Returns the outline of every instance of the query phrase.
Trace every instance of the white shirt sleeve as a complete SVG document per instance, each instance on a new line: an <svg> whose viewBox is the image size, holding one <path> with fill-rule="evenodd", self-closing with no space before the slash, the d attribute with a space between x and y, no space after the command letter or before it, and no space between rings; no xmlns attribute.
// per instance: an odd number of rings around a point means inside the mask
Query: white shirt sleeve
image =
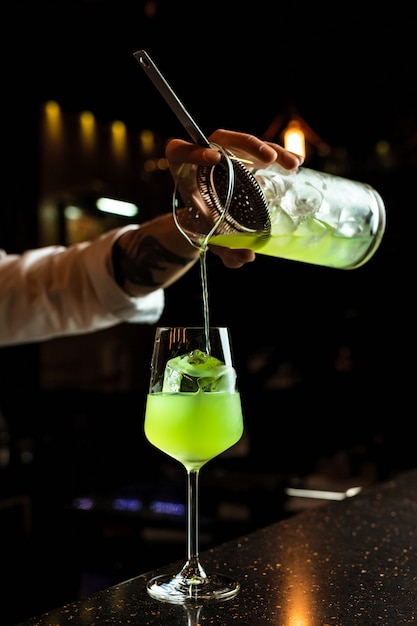
<svg viewBox="0 0 417 626"><path fill-rule="evenodd" d="M67 247L55 245L27 251L20 255L9 255L0 249L0 346L39 341L61 336L85 333L103 329L124 322L156 323L161 316L164 306L164 293L161 288L142 298L129 297L117 284L112 275L111 253L113 242L126 230L140 227L134 224L113 230L92 241L84 242Z"/></svg>

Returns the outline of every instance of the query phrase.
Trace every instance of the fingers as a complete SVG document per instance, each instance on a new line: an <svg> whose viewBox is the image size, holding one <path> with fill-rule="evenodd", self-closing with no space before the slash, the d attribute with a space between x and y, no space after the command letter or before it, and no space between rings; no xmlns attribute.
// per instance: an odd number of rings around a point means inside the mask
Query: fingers
<svg viewBox="0 0 417 626"><path fill-rule="evenodd" d="M292 170L302 165L304 161L304 156L296 154L287 150L281 146L274 143L268 142L268 145L272 147L276 151L277 155L276 162L286 169Z"/></svg>
<svg viewBox="0 0 417 626"><path fill-rule="evenodd" d="M247 163L248 168L266 166L276 162L286 169L295 169L303 163L303 157L288 151L278 144L264 141L251 134L221 129L218 129L208 137L210 141L230 150ZM176 165L186 162L201 165L216 165L220 159L220 154L217 149L204 147L179 139L173 139L167 144L166 155L170 162L171 170L176 170Z"/></svg>
<svg viewBox="0 0 417 626"><path fill-rule="evenodd" d="M209 245L210 251L220 257L224 265L228 268L233 269L237 269L241 267L247 263L255 261L256 256L254 252L250 250L246 249L231 249L213 245Z"/></svg>
<svg viewBox="0 0 417 626"><path fill-rule="evenodd" d="M173 163L193 163L199 165L216 165L220 160L221 156L219 150L201 146L179 139L171 139L166 146L166 157Z"/></svg>
<svg viewBox="0 0 417 626"><path fill-rule="evenodd" d="M278 144L271 142L266 142L251 134L221 129L217 129L210 137L209 140L214 142L229 149L242 159L247 159L251 161L253 167L258 167L278 162L283 168L292 170L300 166L304 160L302 156L288 151Z"/></svg>
<svg viewBox="0 0 417 626"><path fill-rule="evenodd" d="M209 138L209 140L229 149L237 155L243 157L252 157L252 160L266 164L274 162L277 156L275 148L271 145L251 134L221 129L217 129Z"/></svg>

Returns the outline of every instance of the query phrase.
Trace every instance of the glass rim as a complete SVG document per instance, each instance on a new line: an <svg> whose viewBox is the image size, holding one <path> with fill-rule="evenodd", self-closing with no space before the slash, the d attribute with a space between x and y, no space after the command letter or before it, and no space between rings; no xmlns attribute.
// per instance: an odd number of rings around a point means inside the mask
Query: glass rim
<svg viewBox="0 0 417 626"><path fill-rule="evenodd" d="M203 325L190 325L192 326L186 325L161 325L163 326L158 326L157 325L156 330L169 330L174 328L179 329L202 330L206 330L206 327ZM229 326L221 325L210 325L209 324L208 329L230 329L230 327Z"/></svg>

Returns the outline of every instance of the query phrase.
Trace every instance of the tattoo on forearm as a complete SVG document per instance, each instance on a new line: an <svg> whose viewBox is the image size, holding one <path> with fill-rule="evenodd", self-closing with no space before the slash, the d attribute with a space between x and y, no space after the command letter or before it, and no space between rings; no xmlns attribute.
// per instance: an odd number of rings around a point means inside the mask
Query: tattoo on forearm
<svg viewBox="0 0 417 626"><path fill-rule="evenodd" d="M159 287L163 281L155 279L155 272L164 272L168 270L169 266L177 266L184 267L192 261L192 259L180 256L168 250L153 236L147 236L143 238L137 237L134 248L127 250L122 248L117 240L113 248L113 263L116 282L122 287L126 279L138 285L149 287Z"/></svg>

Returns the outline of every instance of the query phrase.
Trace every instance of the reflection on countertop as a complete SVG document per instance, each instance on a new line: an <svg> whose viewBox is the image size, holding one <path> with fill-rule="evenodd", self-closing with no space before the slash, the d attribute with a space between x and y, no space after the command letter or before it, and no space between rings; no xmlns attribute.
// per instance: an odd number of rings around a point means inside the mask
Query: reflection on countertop
<svg viewBox="0 0 417 626"><path fill-rule="evenodd" d="M319 505L203 552L202 558L207 569L228 573L241 581L242 588L238 596L232 600L195 607L187 613L187 607L159 603L148 596L145 589L146 580L163 570L146 573L40 616L21 622L19 626L48 626L70 624L94 625L140 623L148 626L157 625L239 624L249 626L270 624L355 626L359 623L369 626L390 626L415 623L417 615L417 470L411 470L397 475L386 481L362 489L357 495Z"/></svg>

